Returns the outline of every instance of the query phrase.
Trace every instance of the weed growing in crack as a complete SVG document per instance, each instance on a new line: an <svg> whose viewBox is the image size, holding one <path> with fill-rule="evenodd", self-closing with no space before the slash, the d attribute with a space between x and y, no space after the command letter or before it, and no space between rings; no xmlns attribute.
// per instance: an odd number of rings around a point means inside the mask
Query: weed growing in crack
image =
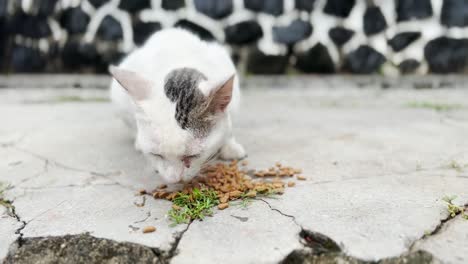
<svg viewBox="0 0 468 264"><path fill-rule="evenodd" d="M462 108L462 106L458 104L450 104L438 103L428 102L422 101L424 102L410 102L406 104L407 107L414 108L418 108L431 109L440 112L444 111L448 111L460 109Z"/></svg>
<svg viewBox="0 0 468 264"><path fill-rule="evenodd" d="M4 196L6 191L11 188L11 186L7 184L3 183L0 182L0 206L4 206L7 210L9 215L10 214L12 213L13 206L11 202L12 201L6 200Z"/></svg>
<svg viewBox="0 0 468 264"><path fill-rule="evenodd" d="M454 160L452 160L449 165L450 168L456 170L458 172L462 172L464 167L466 167L466 165L463 165Z"/></svg>
<svg viewBox="0 0 468 264"><path fill-rule="evenodd" d="M173 200L173 208L167 213L172 222L172 226L183 223L188 223L192 220L198 219L202 220L206 216L212 215L212 208L216 206L219 202L217 194L214 190L206 189L202 189L194 188L191 194L187 194L182 192L177 193Z"/></svg>
<svg viewBox="0 0 468 264"><path fill-rule="evenodd" d="M441 199L447 204L447 209L451 218L455 217L456 215L461 214L464 219L468 220L468 210L467 210L462 206L458 206L453 203L453 201L458 197L454 195L450 196L445 196Z"/></svg>

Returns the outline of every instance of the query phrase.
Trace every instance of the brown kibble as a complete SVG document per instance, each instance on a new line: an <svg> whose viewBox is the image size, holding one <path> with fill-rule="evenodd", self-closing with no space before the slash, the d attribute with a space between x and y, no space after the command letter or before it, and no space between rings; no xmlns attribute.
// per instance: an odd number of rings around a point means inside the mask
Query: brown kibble
<svg viewBox="0 0 468 264"><path fill-rule="evenodd" d="M265 186L257 186L253 189L256 191L262 193L260 192L264 192L268 190L269 189Z"/></svg>
<svg viewBox="0 0 468 264"><path fill-rule="evenodd" d="M302 181L306 180L306 177L302 176L303 175L299 175L295 177L299 180L303 180Z"/></svg>
<svg viewBox="0 0 468 264"><path fill-rule="evenodd" d="M274 184L273 182L273 187L277 188L281 188L284 187L284 183L280 182L275 182Z"/></svg>
<svg viewBox="0 0 468 264"><path fill-rule="evenodd" d="M256 197L257 193L255 190L250 190L250 191L246 193L246 196L250 198L252 198Z"/></svg>
<svg viewBox="0 0 468 264"><path fill-rule="evenodd" d="M241 191L237 190L229 192L229 197L232 198L236 198L240 197L243 193Z"/></svg>
<svg viewBox="0 0 468 264"><path fill-rule="evenodd" d="M142 232L145 233L151 233L155 231L156 231L156 227L152 226L147 226L143 228Z"/></svg>
<svg viewBox="0 0 468 264"><path fill-rule="evenodd" d="M277 188L273 190L274 193L279 194L283 194L284 192L284 188L280 187L282 188Z"/></svg>
<svg viewBox="0 0 468 264"><path fill-rule="evenodd" d="M295 169L293 170L295 174L299 174L303 172L302 171L301 169Z"/></svg>
<svg viewBox="0 0 468 264"><path fill-rule="evenodd" d="M242 161L241 165L243 166L247 166L248 164L248 162L246 161Z"/></svg>
<svg viewBox="0 0 468 264"><path fill-rule="evenodd" d="M182 208L180 206L173 204L172 207L172 209L176 210L180 210Z"/></svg>
<svg viewBox="0 0 468 264"><path fill-rule="evenodd" d="M225 195L224 196L220 198L220 203L227 203L229 199L229 195L227 194Z"/></svg>
<svg viewBox="0 0 468 264"><path fill-rule="evenodd" d="M147 194L147 193L145 189L141 189L137 192L141 195L143 195Z"/></svg>
<svg viewBox="0 0 468 264"><path fill-rule="evenodd" d="M276 162L275 165L276 167L281 168L282 166L280 162Z"/></svg>
<svg viewBox="0 0 468 264"><path fill-rule="evenodd" d="M229 203L222 203L217 206L219 210L223 210L229 207Z"/></svg>
<svg viewBox="0 0 468 264"><path fill-rule="evenodd" d="M163 189L167 188L167 185L166 184L162 184L158 186L158 189Z"/></svg>
<svg viewBox="0 0 468 264"><path fill-rule="evenodd" d="M288 181L288 187L294 187L295 186L295 182L290 181L289 183Z"/></svg>

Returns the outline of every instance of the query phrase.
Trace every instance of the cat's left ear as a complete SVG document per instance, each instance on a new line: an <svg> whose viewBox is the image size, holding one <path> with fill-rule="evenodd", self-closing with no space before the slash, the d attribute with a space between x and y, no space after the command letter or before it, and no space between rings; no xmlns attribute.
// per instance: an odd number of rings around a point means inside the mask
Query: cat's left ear
<svg viewBox="0 0 468 264"><path fill-rule="evenodd" d="M232 98L233 85L235 76L235 74L234 74L226 81L220 86L213 91L210 95L210 103L209 107L212 113L215 114L219 112L224 112L229 104Z"/></svg>
<svg viewBox="0 0 468 264"><path fill-rule="evenodd" d="M144 77L140 75L135 72L127 70L117 67L111 65L109 67L109 71L115 79L135 100L140 101L149 98L151 93L152 83Z"/></svg>

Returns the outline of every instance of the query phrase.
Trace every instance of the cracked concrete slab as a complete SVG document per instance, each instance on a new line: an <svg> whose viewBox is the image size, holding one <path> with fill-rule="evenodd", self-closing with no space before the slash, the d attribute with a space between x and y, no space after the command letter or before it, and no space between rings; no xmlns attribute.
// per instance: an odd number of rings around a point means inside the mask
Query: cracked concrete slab
<svg viewBox="0 0 468 264"><path fill-rule="evenodd" d="M107 91L90 89L48 89L43 93L37 89L0 89L0 119L5 126L0 127L0 181L12 184L5 197L13 202L16 218L2 215L1 222L0 260L4 257L13 241L31 241L33 248L37 237L64 239L72 240L84 233L119 243L132 242L158 253L159 261L184 263L196 261L207 263L217 262L276 263L289 256L298 257L303 261L319 258L316 253L298 254L311 249L314 253L319 249L307 239L317 239L320 234L339 244L338 260L352 263L380 260L384 263L397 263L405 258L438 259L445 263L467 263L466 255L455 253L466 249L466 232L457 231L466 228L466 221L458 218L444 222L440 232L425 238L424 233L431 233L447 216L447 211L440 199L445 195L458 195L459 204L467 203L468 169L468 118L468 89L380 89L377 82L369 83L365 89L346 87L346 81L332 86L323 80L308 88L294 87L294 81L287 87L257 87L244 90L244 99L240 117L235 119L235 134L248 150L250 166L257 168L269 167L277 161L303 169L306 180L289 189L278 199L257 200L246 210L233 206L204 221L171 228L166 216L170 203L146 198L145 205L139 208L143 198L134 195L139 188L150 189L160 183L139 153L134 150L131 135L120 121L115 118L110 103L95 99L107 97ZM152 224L159 230L150 234L141 234L141 227ZM299 233L305 230L317 234L302 238ZM436 110L437 106L454 106L447 110ZM418 249L427 251L420 256Z"/></svg>
<svg viewBox="0 0 468 264"><path fill-rule="evenodd" d="M172 259L172 263L250 263L255 259L255 263L277 263L293 250L302 248L298 235L301 229L296 225L292 219L282 216L277 212L272 210L265 204L260 201L255 201L247 208L243 208L238 205L233 205L228 210L218 211L214 217L208 217L202 221L194 221L181 240L178 247L179 251L177 255Z"/></svg>
<svg viewBox="0 0 468 264"><path fill-rule="evenodd" d="M0 260L6 257L10 245L16 240L18 236L15 232L21 225L15 218L10 215L5 207L0 207L0 234L2 234L0 237Z"/></svg>
<svg viewBox="0 0 468 264"><path fill-rule="evenodd" d="M468 237L468 221L459 216L457 217L444 226L438 233L419 241L415 244L414 248L424 250L430 252L439 259L444 260L444 263L467 263Z"/></svg>

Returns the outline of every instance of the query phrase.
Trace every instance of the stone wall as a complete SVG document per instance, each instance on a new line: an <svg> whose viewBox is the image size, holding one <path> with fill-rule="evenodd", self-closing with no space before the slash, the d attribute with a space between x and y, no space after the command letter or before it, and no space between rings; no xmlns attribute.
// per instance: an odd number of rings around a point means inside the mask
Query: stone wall
<svg viewBox="0 0 468 264"><path fill-rule="evenodd" d="M389 75L412 73L458 73L465 72L468 56L468 0L146 0L0 0L0 65L2 72L105 72L109 63L116 63L127 53L142 44L151 33L160 29L175 26L187 28L208 40L217 40L225 43L241 70L253 74L318 73L352 73L363 74L378 73Z"/></svg>

